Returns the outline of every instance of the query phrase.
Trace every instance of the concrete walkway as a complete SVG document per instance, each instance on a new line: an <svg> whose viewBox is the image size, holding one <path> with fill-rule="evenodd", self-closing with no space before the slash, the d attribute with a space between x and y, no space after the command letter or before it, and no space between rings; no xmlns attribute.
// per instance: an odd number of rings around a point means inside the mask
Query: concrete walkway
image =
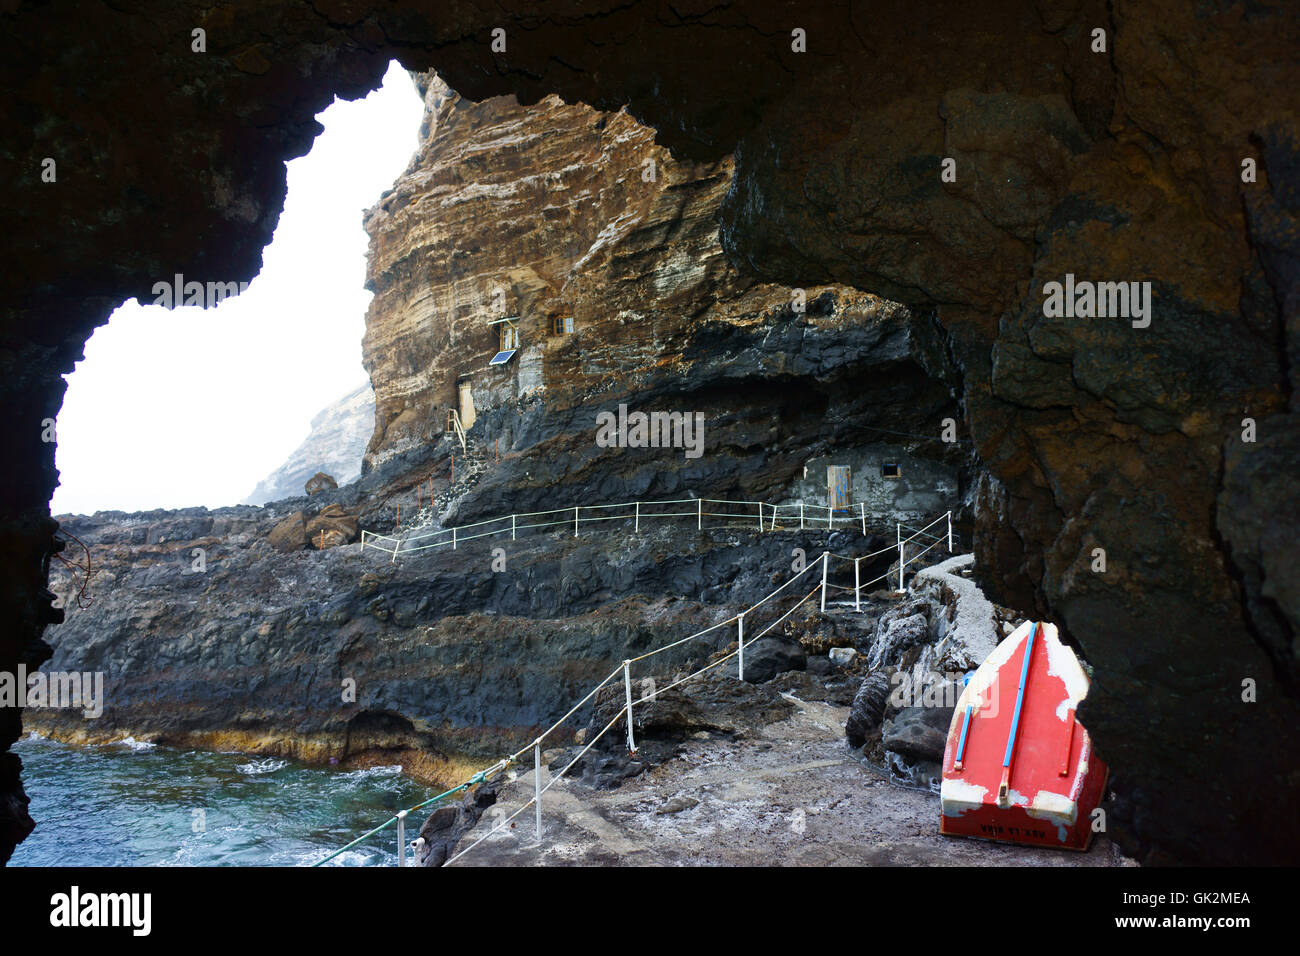
<svg viewBox="0 0 1300 956"><path fill-rule="evenodd" d="M487 839L454 865L925 865L1106 866L1132 864L1101 834L1087 854L1045 850L940 836L938 795L893 785L847 750L842 729L848 708L795 700L799 712L747 739L702 738L689 741L681 755L614 790L594 791L565 778L543 797L543 841L535 844L533 808L517 816L512 829ZM502 789L501 800L459 844L456 853L515 811L534 792L531 770Z"/></svg>

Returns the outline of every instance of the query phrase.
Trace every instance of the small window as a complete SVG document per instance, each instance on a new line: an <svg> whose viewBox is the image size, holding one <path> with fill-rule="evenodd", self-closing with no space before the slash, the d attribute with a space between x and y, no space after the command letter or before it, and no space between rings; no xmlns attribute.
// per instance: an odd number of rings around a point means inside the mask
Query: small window
<svg viewBox="0 0 1300 956"><path fill-rule="evenodd" d="M892 462L886 462L881 464L881 477L887 479L896 479L901 478L901 464Z"/></svg>
<svg viewBox="0 0 1300 956"><path fill-rule="evenodd" d="M574 330L574 320L572 316L558 316L553 319L553 334L557 335L572 334Z"/></svg>
<svg viewBox="0 0 1300 956"><path fill-rule="evenodd" d="M499 331L499 351L511 351L519 348L519 334L517 329L510 322L504 322L498 325Z"/></svg>

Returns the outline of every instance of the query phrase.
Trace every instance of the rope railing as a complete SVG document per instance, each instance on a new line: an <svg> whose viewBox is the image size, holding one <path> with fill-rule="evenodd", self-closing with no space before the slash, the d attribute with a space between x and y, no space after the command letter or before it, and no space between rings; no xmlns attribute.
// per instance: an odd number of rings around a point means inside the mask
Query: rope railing
<svg viewBox="0 0 1300 956"><path fill-rule="evenodd" d="M790 505L773 505L762 501L687 498L644 502L638 501L613 504L583 505L490 518L467 524L409 535L399 538L366 530L361 531L361 545L389 554L394 563L397 557L450 545L453 550L468 541L509 533L513 541L521 531L572 526L576 537L582 524L616 521L631 521L639 533L641 519L678 518L696 518L698 530L703 530L705 517L740 522L756 521L760 531L776 531L778 518L783 513L781 529L794 528L796 519L800 530L834 530L836 520L860 526L863 536L867 534L867 513L865 503L839 508L801 503ZM754 514L705 510L705 504L754 508ZM900 524L900 542L905 544L921 533ZM629 513L594 516L583 512L619 510L630 509ZM676 505L695 505L693 509L674 511L653 510ZM913 532L906 540L901 538L901 529ZM525 519L552 517L556 520L530 521Z"/></svg>
<svg viewBox="0 0 1300 956"><path fill-rule="evenodd" d="M820 583L780 618L751 639L739 641L737 649L660 689L656 688L651 694L642 697L635 701L629 700L591 741L562 769L549 780L545 786L540 786L540 763L538 763L534 795L514 812L468 846L445 861L444 865L449 865L458 860L492 836L505 830L513 820L530 807L540 808L541 797L554 785L568 774L607 732L626 716L629 736L632 732L631 710L634 706L652 701L656 696L667 692L743 654L743 649L759 640L801 606L821 588ZM537 838L541 839L539 814Z"/></svg>
<svg viewBox="0 0 1300 956"><path fill-rule="evenodd" d="M861 562L884 554L895 549L887 548L852 558L826 551L758 601L738 613L680 639L624 660L556 721L526 745L461 784L396 815L312 865L319 866L396 823L398 827L399 866L405 866L404 820L409 814L486 781L507 770L532 750L534 755L534 796L516 811L444 863L451 864L506 827L530 806L536 808L536 836L541 841L541 797L581 760L602 737L625 717L629 752L636 753L633 709L736 658L738 679L744 679L744 651L774 629L820 592L822 612L826 611L826 594L832 589L854 592L854 610L860 610L861 590L890 576L890 570L866 582L860 582ZM541 783L541 745L622 674L626 702L618 712L544 787ZM732 625L736 626L736 648L669 684L633 700L631 666ZM746 635L745 620L770 602L784 600L781 593L820 565L821 581L774 621L755 634ZM942 521L947 521L947 539L951 550L951 515L949 511L903 538L901 522L896 526L900 592L902 588L903 570L946 539L938 537L933 544L909 558L905 556L905 545ZM854 583L852 588L828 580L832 558L853 564ZM698 502L696 515L702 514L703 499L685 499L656 505ZM528 517L560 513L566 509L522 515ZM512 522L521 515L511 515Z"/></svg>

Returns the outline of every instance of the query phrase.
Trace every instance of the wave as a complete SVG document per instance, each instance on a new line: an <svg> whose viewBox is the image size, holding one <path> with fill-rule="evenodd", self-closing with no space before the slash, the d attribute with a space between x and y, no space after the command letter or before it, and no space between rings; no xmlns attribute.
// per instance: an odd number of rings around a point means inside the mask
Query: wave
<svg viewBox="0 0 1300 956"><path fill-rule="evenodd" d="M272 758L260 759L236 766L236 770L242 773L250 775L257 775L275 772L289 765L287 760Z"/></svg>
<svg viewBox="0 0 1300 956"><path fill-rule="evenodd" d="M361 780L376 777L396 776L402 774L402 765L382 765L340 773L341 778L351 780Z"/></svg>

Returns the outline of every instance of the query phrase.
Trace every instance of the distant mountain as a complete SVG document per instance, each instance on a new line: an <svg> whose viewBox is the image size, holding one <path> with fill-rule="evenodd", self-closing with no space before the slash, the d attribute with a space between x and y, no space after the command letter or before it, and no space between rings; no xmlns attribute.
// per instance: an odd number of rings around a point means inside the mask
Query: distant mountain
<svg viewBox="0 0 1300 956"><path fill-rule="evenodd" d="M260 482L242 504L259 505L285 498L303 495L305 482L318 471L332 475L341 486L359 477L363 455L374 428L374 395L371 385L367 382L313 416L309 435L284 463Z"/></svg>

